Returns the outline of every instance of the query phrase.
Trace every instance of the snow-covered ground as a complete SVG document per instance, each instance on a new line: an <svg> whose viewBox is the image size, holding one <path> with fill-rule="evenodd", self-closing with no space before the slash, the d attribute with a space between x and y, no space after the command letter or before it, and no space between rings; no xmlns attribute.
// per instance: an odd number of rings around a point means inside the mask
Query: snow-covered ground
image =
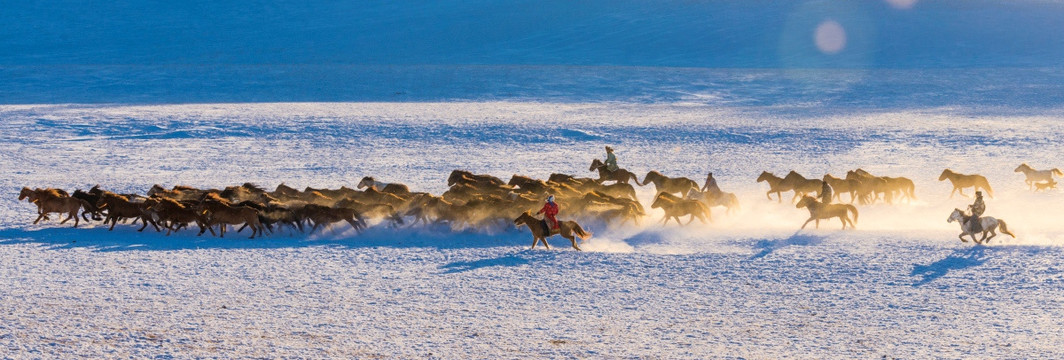
<svg viewBox="0 0 1064 360"><path fill-rule="evenodd" d="M946 108L800 117L695 104L452 102L448 103L303 103L162 105L42 105L1 107L0 166L10 174L0 181L9 192L0 205L3 304L0 343L18 357L135 356L484 357L747 357L1053 357L1059 355L1064 296L1064 228L1057 219L1060 192L1031 193L1013 168L1024 160L1037 168L1054 166L1063 140L1059 115L959 115ZM359 236L339 228L317 236L276 235L260 240L138 233L127 225L109 233L104 227L31 226L33 207L15 201L17 188L28 185L84 189L98 183L117 191L144 192L153 184L219 187L246 182L337 188L369 175L441 194L447 174L454 167L505 177L515 173L544 178L553 171L584 175L604 143L617 147L622 165L641 174L652 169L699 179L712 170L725 190L738 192L744 209L730 217L716 208L714 224L685 227L652 225L661 215L654 211L642 227L590 228L597 235L577 253L555 238L551 250L528 251L530 236L520 229L497 234L454 233L442 228L389 229L378 226ZM840 231L830 220L819 230L796 231L808 213L764 198L764 185L753 182L760 171L840 174L858 166L877 174L911 177L920 200L908 205L862 205L857 231ZM987 214L1006 219L1019 238L998 238L984 248L957 241L957 225L944 222L950 210L970 202L963 198L948 199L949 185L936 179L943 168L986 174L996 191ZM639 190L645 204L652 194L650 187Z"/></svg>
<svg viewBox="0 0 1064 360"><path fill-rule="evenodd" d="M1064 225L1060 225L1062 190L1032 193L1013 169L1023 161L1038 169L1064 167L1064 69L1064 3L1054 0L992 1L977 0L833 2L705 1L272 1L90 2L62 0L10 2L0 13L0 187L0 327L0 358L700 358L1060 358L1064 317ZM556 171L590 177L590 160L602 157L604 144L616 148L622 166L642 176L651 170L700 181L712 170L722 189L737 193L743 209L731 216L716 207L713 224L661 227L657 209L640 226L587 225L594 234L579 253L557 238L531 252L528 229L456 233L445 227L389 228L377 225L358 235L340 226L316 235L278 234L255 240L137 232L130 226L32 224L34 207L16 200L20 187L88 188L96 184L117 192L145 192L154 184L220 188L245 183L323 188L351 187L366 175L439 194L451 169L508 177L514 174L543 178ZM841 175L854 168L915 181L918 200L907 204L861 206L857 230L840 231L837 221L797 232L808 212L764 197L765 185L754 182L761 172ZM1018 238L997 237L986 247L960 242L946 217L971 199L948 196L951 186L936 179L944 168L987 176L995 191L986 214L1006 220ZM653 189L644 186L638 194L647 206Z"/></svg>

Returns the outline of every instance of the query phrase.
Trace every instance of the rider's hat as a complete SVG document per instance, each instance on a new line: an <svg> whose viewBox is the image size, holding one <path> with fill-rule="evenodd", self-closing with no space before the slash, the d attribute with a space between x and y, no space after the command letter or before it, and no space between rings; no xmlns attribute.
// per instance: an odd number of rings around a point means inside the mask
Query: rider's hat
<svg viewBox="0 0 1064 360"><path fill-rule="evenodd" d="M546 199L548 202L552 202L554 200L554 196L552 195L548 195Z"/></svg>

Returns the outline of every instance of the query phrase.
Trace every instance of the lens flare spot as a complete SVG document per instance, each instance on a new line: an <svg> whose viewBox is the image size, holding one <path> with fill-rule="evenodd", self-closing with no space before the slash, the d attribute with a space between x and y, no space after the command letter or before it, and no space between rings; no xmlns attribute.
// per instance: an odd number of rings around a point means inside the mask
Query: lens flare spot
<svg viewBox="0 0 1064 360"><path fill-rule="evenodd" d="M820 23L815 30L814 39L817 48L822 52L828 54L835 54L842 50L846 44L846 33L842 26L837 22L833 20L827 20Z"/></svg>

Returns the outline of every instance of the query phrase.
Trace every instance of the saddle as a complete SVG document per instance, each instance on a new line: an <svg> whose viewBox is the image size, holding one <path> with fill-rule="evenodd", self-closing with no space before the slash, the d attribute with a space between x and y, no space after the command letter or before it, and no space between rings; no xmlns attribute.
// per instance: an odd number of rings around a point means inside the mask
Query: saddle
<svg viewBox="0 0 1064 360"><path fill-rule="evenodd" d="M560 232L560 228L556 229L552 229L549 222L545 219L544 219L540 221L541 225L541 229L543 229L546 234L551 235L557 234Z"/></svg>
<svg viewBox="0 0 1064 360"><path fill-rule="evenodd" d="M972 221L978 219L972 216L967 216L965 221L971 233L978 233L984 231L982 226L981 221Z"/></svg>

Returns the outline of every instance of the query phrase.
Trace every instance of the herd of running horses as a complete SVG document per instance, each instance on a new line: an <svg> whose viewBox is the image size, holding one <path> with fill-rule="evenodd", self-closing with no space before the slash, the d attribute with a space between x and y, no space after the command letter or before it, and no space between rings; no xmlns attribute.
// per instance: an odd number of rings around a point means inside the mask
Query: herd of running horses
<svg viewBox="0 0 1064 360"><path fill-rule="evenodd" d="M564 236L578 251L577 237L586 240L592 235L577 223L589 221L608 225L640 222L647 214L631 182L640 187L653 185L655 192L650 208L663 210L662 226L689 216L687 223L712 221L711 208L724 207L729 214L739 209L738 197L718 187L711 172L702 185L686 177L670 177L655 171L648 172L641 183L635 174L624 169L610 171L596 158L588 169L599 177L590 178L554 173L545 180L515 175L507 182L493 176L454 169L447 180L448 189L440 195L411 191L405 184L381 182L366 176L354 188L298 190L280 183L272 192L250 183L218 189L202 189L186 186L163 187L155 184L144 194L117 194L95 186L87 191L75 190L72 194L57 188L22 188L19 198L37 206L36 224L55 213L68 215L60 224L73 220L76 228L80 220L101 222L111 230L120 222L141 223L138 232L150 227L167 235L196 224L199 236L206 232L224 237L228 225L239 226L237 232L250 227L251 238L281 231L313 232L344 221L359 232L371 222L393 227L435 224L447 225L456 230L487 230L511 226L527 226L534 238L532 248L552 235ZM767 198L782 203L783 193L793 192L792 203L809 211L810 218L802 225L803 230L810 222L838 218L845 227L855 228L859 213L853 204L910 202L916 199L914 182L904 177L877 176L861 169L848 171L844 179L826 175L821 178L807 178L794 171L780 177L765 171L756 180L768 184ZM960 224L962 242L968 234L978 244L997 236L997 230L1014 237L1004 221L987 216L981 217L982 231L969 231L968 214L956 208L948 221ZM969 187L993 197L993 192L985 176L960 174L947 169L940 174L939 181L949 180L953 187L950 197ZM1064 176L1058 168L1038 171L1023 163L1014 171L1023 173L1030 190L1041 191L1055 187L1054 176ZM531 212L541 206L547 195L554 195L568 221L560 221L559 227L553 229Z"/></svg>

